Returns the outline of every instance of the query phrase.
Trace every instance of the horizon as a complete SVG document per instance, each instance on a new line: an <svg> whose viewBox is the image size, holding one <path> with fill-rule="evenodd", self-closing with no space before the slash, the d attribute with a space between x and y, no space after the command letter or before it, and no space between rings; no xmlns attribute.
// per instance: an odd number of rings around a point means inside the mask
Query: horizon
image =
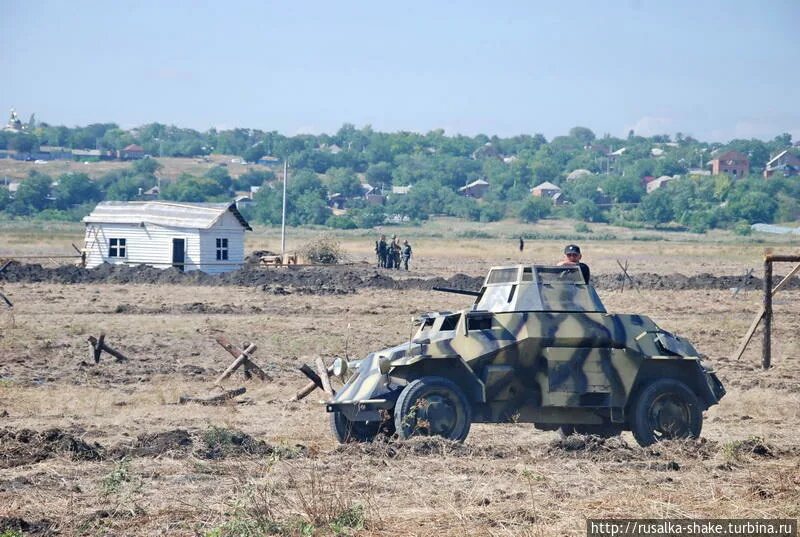
<svg viewBox="0 0 800 537"><path fill-rule="evenodd" d="M800 56L800 44L792 24L800 19L800 4L791 0L776 0L767 6L744 0L695 3L681 0L664 5L650 0L636 0L605 6L582 0L559 6L504 2L491 7L465 1L454 7L414 2L397 7L362 5L356 2L295 4L235 2L229 6L198 6L187 1L164 5L152 1L108 7L95 0L66 4L52 0L35 3L9 0L0 19L0 71L7 74L0 100L0 110L15 108L24 122L32 114L52 125L76 126L113 122L126 130L154 122L201 131L249 128L292 136L300 134L333 134L343 125L370 126L376 131L425 133L442 128L447 135L508 137L540 133L550 140L576 126L587 126L601 139L605 134L624 139L631 128L639 136L681 133L712 144L744 138L771 140L784 132L800 139L800 114L793 105L800 85L800 73L785 66L787 58Z"/></svg>

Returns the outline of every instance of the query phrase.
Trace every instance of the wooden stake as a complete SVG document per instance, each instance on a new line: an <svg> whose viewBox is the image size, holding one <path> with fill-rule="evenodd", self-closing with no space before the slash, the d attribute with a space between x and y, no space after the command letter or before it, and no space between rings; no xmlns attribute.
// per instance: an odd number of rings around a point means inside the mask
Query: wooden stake
<svg viewBox="0 0 800 537"><path fill-rule="evenodd" d="M323 391L329 396L335 395L330 383L330 378L323 360L321 357L317 357L315 361L318 373L321 379L322 383Z"/></svg>
<svg viewBox="0 0 800 537"><path fill-rule="evenodd" d="M244 365L245 377L249 379L248 374L253 373L263 381L271 381L274 379L254 363L251 356L247 356ZM223 335L215 336L215 341L219 344L231 355L238 359L243 352L236 347Z"/></svg>
<svg viewBox="0 0 800 537"><path fill-rule="evenodd" d="M313 380L300 389L289 401L299 401L305 398L317 388L322 389L321 382L322 384L321 377L319 380L319 385ZM299 369L310 378L312 377L303 369L306 369L317 378L319 378L310 367L305 364ZM333 373L333 366L327 368L327 372L329 375Z"/></svg>
<svg viewBox="0 0 800 537"><path fill-rule="evenodd" d="M754 319L732 358L737 360L740 359L753 336L765 313L765 309L763 305L757 313ZM800 271L800 264L799 264L793 268L787 276L782 279L780 283L771 291L773 296L785 286L794 275Z"/></svg>
<svg viewBox="0 0 800 537"><path fill-rule="evenodd" d="M257 348L256 344L251 344L248 348L241 352L241 353L233 363L219 376L215 382L215 384L219 384L226 379L240 366L245 362L248 358L249 353L254 352Z"/></svg>
<svg viewBox="0 0 800 537"><path fill-rule="evenodd" d="M763 312L764 324L762 348L762 366L764 370L769 369L771 360L771 335L772 313L772 287L773 265L771 261L765 259L764 270L764 299Z"/></svg>
<svg viewBox="0 0 800 537"><path fill-rule="evenodd" d="M115 357L117 362L121 362L130 360L124 354L110 347L104 342L105 334L101 333L98 339L90 335L88 339L93 348L93 355L95 363L99 363L101 353L106 352Z"/></svg>

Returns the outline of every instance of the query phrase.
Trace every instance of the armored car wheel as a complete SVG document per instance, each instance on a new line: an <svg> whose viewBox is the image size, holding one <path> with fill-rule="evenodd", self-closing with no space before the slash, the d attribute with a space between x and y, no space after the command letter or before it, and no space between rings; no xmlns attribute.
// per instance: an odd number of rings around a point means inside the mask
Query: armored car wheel
<svg viewBox="0 0 800 537"><path fill-rule="evenodd" d="M356 421L352 421L345 416L342 412L337 411L330 413L329 419L331 431L339 443L366 442L370 442L374 440L379 433L381 428L381 422L377 421L370 422Z"/></svg>
<svg viewBox="0 0 800 537"><path fill-rule="evenodd" d="M415 435L438 436L460 442L467 437L471 424L471 406L463 392L455 383L443 377L429 376L411 382L402 390L395 407L395 424L397 434L402 438L408 438Z"/></svg>
<svg viewBox="0 0 800 537"><path fill-rule="evenodd" d="M702 411L700 403L693 391L682 382L671 379L660 379L645 387L639 394L632 408L630 419L631 430L639 445L646 446L662 440L685 438L699 438L702 427Z"/></svg>

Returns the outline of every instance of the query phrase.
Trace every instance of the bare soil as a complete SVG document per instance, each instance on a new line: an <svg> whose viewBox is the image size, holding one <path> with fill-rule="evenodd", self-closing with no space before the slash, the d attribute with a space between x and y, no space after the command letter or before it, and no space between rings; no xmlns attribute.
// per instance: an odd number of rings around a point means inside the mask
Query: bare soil
<svg viewBox="0 0 800 537"><path fill-rule="evenodd" d="M433 285L476 290L484 274L458 275L446 258L439 261L445 269L418 275L376 270L368 266L237 272L219 278L150 269L53 269L13 264L0 277L1 290L14 304L13 315L0 304L0 531L15 530L31 535L258 535L262 534L441 535L584 535L586 518L621 517L800 518L800 294L796 284L776 296L772 368L764 372L759 366L760 332L740 361L729 358L760 304L759 280L707 274L690 259L683 260L688 276L636 274L638 291L624 286L611 271L596 276L598 290L609 311L647 313L661 326L690 339L712 361L729 394L706 413L702 439L640 448L629 433L610 439L559 436L525 424L475 425L463 445L432 438L339 446L331 437L320 391L298 403L288 400L306 381L296 367L317 357L358 356L408 339L413 318L424 311L467 308L470 297L430 292ZM256 342L255 361L274 378L274 382L246 381L238 371L223 387L247 386L245 395L219 406L178 403L182 395L205 396L221 393L211 383L233 359L212 340L222 332L235 342ZM106 342L131 358L124 363L104 354L98 364L93 361L86 337L106 332Z"/></svg>

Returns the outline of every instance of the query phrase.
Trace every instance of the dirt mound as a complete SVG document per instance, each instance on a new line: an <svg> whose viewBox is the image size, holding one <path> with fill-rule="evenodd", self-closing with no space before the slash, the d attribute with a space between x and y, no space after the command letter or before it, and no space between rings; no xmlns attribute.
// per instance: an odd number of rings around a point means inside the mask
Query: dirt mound
<svg viewBox="0 0 800 537"><path fill-rule="evenodd" d="M643 454L639 448L632 447L620 437L603 438L598 436L574 434L566 437L556 439L550 442L546 450L546 454L560 456L576 456L596 459L624 461L643 458Z"/></svg>
<svg viewBox="0 0 800 537"><path fill-rule="evenodd" d="M307 454L307 448L300 444L293 446L275 446L254 438L243 432L222 428L212 427L203 433L198 440L199 448L194 451L195 457L214 460L242 456L264 456L286 459L302 457Z"/></svg>
<svg viewBox="0 0 800 537"><path fill-rule="evenodd" d="M40 282L64 284L106 283L165 284L260 287L263 291L273 294L349 294L363 288L386 289L413 289L428 290L435 286L469 290L479 290L485 275L472 276L457 274L449 278L420 278L408 277L396 278L389 272L379 270L369 265L342 265L301 267L263 270L247 265L242 269L212 276L198 271L182 272L175 268L161 269L148 266L129 266L104 264L92 269L69 266L45 268L37 264L22 264L13 261L0 276L0 281L15 282ZM762 281L753 276L718 276L707 273L694 275L642 273L631 275L638 288L659 290L726 289L738 287L744 289L761 289ZM600 274L593 276L593 283L599 289L617 289L623 286L623 274ZM800 278L794 277L787 287L800 290ZM631 282L625 282L627 288Z"/></svg>
<svg viewBox="0 0 800 537"><path fill-rule="evenodd" d="M437 437L413 437L407 440L389 439L381 439L368 443L354 443L337 446L335 452L345 454L349 456L360 455L398 459L409 457L486 457L494 459L503 459L515 457L529 453L529 448L521 446L516 447L500 446L488 446L465 444Z"/></svg>
<svg viewBox="0 0 800 537"><path fill-rule="evenodd" d="M40 432L27 429L16 431L9 429L1 429L0 434L0 468L10 468L39 462L66 452L74 460L100 460L104 454L103 448L98 444L91 445L59 429L51 429Z"/></svg>
<svg viewBox="0 0 800 537"><path fill-rule="evenodd" d="M134 445L127 450L127 454L143 457L151 457L160 456L168 453L175 455L186 455L191 449L193 442L188 432L181 429L176 429L168 431L156 433L146 433L138 436Z"/></svg>
<svg viewBox="0 0 800 537"><path fill-rule="evenodd" d="M35 536L53 535L57 533L54 528L53 523L47 520L42 520L34 522L30 522L18 517L0 517L0 535L13 535L17 534Z"/></svg>

